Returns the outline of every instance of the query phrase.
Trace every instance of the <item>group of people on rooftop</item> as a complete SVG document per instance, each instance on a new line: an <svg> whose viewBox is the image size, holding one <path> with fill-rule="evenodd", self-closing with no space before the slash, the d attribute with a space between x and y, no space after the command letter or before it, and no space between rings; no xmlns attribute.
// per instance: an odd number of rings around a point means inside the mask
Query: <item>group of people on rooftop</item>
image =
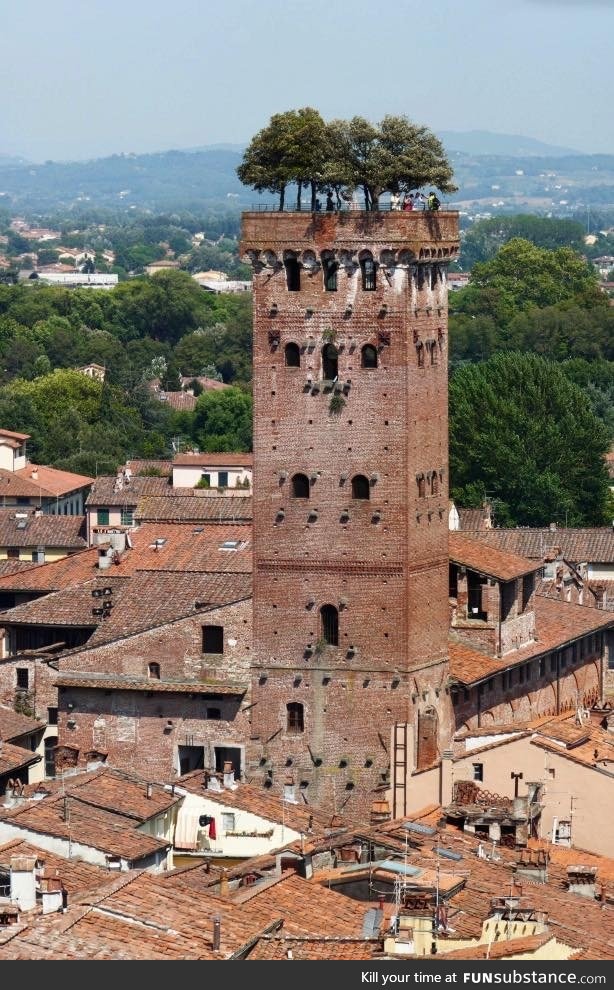
<svg viewBox="0 0 614 990"><path fill-rule="evenodd" d="M441 204L439 199L433 190L426 196L419 192L402 195L394 191L390 195L390 210L395 211L412 211L420 208L421 203L424 210L435 211L439 210ZM326 198L325 212L334 212L337 208L334 202L332 191L328 190ZM350 197L343 196L347 202L348 208L359 208L354 196ZM316 198L316 211L321 211L322 207L321 200Z"/></svg>

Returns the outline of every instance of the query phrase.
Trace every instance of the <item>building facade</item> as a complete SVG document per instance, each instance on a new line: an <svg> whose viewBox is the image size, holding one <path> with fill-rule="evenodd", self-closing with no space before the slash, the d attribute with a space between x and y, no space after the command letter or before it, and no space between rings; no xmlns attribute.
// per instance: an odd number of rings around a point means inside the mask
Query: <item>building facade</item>
<svg viewBox="0 0 614 990"><path fill-rule="evenodd" d="M343 214L249 213L243 217L242 256L251 262L254 274L254 656L252 683L252 772L260 772L265 783L279 790L290 768L309 802L352 809L370 791L385 784L389 768L388 731L397 720L413 725L417 766L434 764L452 729L452 713L448 690L448 570L447 265L459 251L456 213L348 213Z"/></svg>

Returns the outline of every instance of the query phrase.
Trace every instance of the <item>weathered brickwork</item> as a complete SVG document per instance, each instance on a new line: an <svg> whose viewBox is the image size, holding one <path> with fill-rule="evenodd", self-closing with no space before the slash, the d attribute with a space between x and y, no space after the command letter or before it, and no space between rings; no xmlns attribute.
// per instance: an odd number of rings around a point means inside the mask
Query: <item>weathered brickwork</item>
<svg viewBox="0 0 614 990"><path fill-rule="evenodd" d="M77 747L79 764L86 764L92 751L103 753L110 765L124 769L137 768L152 779L171 780L180 769L180 748L203 749L204 765L216 768L215 747L240 747L240 771L245 769L244 745L250 734L249 678L252 631L251 600L204 612L116 642L85 650L62 659L54 678L76 679L100 674L111 680L96 687L86 684L64 686L59 691L58 739L61 746ZM223 628L223 652L218 654L203 653L203 626L218 626ZM152 689L125 690L114 677L149 681ZM227 692L229 685L237 685L235 694L216 694L217 683ZM172 693L172 682L182 684L181 693ZM194 683L194 693L186 689L186 683ZM151 664L157 676L151 677Z"/></svg>
<svg viewBox="0 0 614 990"><path fill-rule="evenodd" d="M378 734L387 741L392 723L414 717L412 686L421 706L432 705L437 687L440 743L448 738L451 728L449 698L445 693L448 624L447 327L446 265L459 248L456 214L245 214L241 250L254 267L254 648L252 769L260 767L273 786L280 786L290 758L301 761L310 792L320 804L339 804L336 781L352 774L342 785L355 784L344 797L351 811L381 779L389 761ZM338 612L338 644L323 645L322 606L331 606ZM299 737L285 734L288 703L303 704L304 728ZM302 474L309 498L297 497L293 477ZM293 277L300 281L298 292L290 289ZM395 672L399 675L398 687L390 688ZM311 753L323 762L315 767ZM337 767L342 756L349 767Z"/></svg>

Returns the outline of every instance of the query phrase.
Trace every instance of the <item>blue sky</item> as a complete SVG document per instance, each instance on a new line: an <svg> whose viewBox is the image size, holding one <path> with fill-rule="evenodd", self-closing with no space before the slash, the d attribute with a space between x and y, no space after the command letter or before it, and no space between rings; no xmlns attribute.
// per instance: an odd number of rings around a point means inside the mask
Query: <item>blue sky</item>
<svg viewBox="0 0 614 990"><path fill-rule="evenodd" d="M407 0L384 6L374 0L103 0L27 0L0 0L0 154L20 154L32 159L80 159L120 152L143 152L247 140L274 112L305 105L315 106L327 117L361 115L376 119L388 112L404 114L437 130L486 130L524 135L589 152L614 153L611 40L614 36L614 0L437 0L436 4Z"/></svg>

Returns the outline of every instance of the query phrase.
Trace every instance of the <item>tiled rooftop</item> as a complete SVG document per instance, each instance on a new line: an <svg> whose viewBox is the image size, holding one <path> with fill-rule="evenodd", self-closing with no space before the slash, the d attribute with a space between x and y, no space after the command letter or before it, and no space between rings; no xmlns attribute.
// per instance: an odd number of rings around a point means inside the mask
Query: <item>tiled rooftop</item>
<svg viewBox="0 0 614 990"><path fill-rule="evenodd" d="M557 528L553 530L546 528L493 529L473 531L462 534L474 540L478 540L493 548L538 560L542 560L554 546L558 548L564 558L575 563L591 562L614 563L614 531L610 526L600 528Z"/></svg>
<svg viewBox="0 0 614 990"><path fill-rule="evenodd" d="M107 869L76 859L67 859L20 839L13 839L0 846L0 867L7 872L10 868L11 857L18 856L34 857L42 862L45 875L56 875L61 879L64 887L70 895L82 890L89 890L109 880L109 873Z"/></svg>
<svg viewBox="0 0 614 990"><path fill-rule="evenodd" d="M20 769L29 765L40 762L41 757L32 751L5 741L0 741L0 776L15 772Z"/></svg>
<svg viewBox="0 0 614 990"><path fill-rule="evenodd" d="M225 496L197 495L190 489L190 496L177 499L173 496L159 497L146 496L139 498L136 509L135 518L144 522L152 521L201 524L202 523L241 523L252 522L252 500L250 496Z"/></svg>
<svg viewBox="0 0 614 990"><path fill-rule="evenodd" d="M8 809L0 806L0 821L7 825L30 832L53 836L97 849L109 855L121 857L133 863L167 848L167 842L136 830L139 823L123 814L96 808L94 813L91 804L82 801L71 794L65 797L60 793L35 802L29 801Z"/></svg>
<svg viewBox="0 0 614 990"><path fill-rule="evenodd" d="M156 477L133 475L129 483L116 490L116 476L101 476L95 480L86 503L87 507L100 506L135 506L142 496L158 496L171 495L174 499L193 495L193 488L173 488L169 477Z"/></svg>
<svg viewBox="0 0 614 990"><path fill-rule="evenodd" d="M67 673L58 676L55 681L56 686L67 687L75 687L106 690L145 691L149 693L179 693L211 697L216 696L242 696L248 689L248 684L225 681L176 681L167 679L163 680L139 678L127 675L107 673Z"/></svg>
<svg viewBox="0 0 614 990"><path fill-rule="evenodd" d="M46 724L35 719L15 711L11 708L4 705L0 705L0 739L8 741L17 739L21 736L43 729Z"/></svg>
<svg viewBox="0 0 614 990"><path fill-rule="evenodd" d="M380 948L380 939L369 939L354 937L338 937L323 935L319 937L280 935L271 935L260 938L248 956L248 960L371 960Z"/></svg>
<svg viewBox="0 0 614 990"><path fill-rule="evenodd" d="M449 552L451 561L488 576L503 581L509 581L535 571L540 567L540 563L516 555L490 546L485 546L466 535L455 532L449 532Z"/></svg>
<svg viewBox="0 0 614 990"><path fill-rule="evenodd" d="M196 770L177 779L177 786L225 806L252 813L270 821L280 824L284 822L291 829L298 832L306 832L310 830L314 833L321 835L331 826L331 816L301 802L294 804L282 801L281 797L270 793L262 788L248 783L240 782L235 790L225 789L221 792L207 790L204 784L204 774L202 770Z"/></svg>
<svg viewBox="0 0 614 990"><path fill-rule="evenodd" d="M450 641L450 674L464 684L474 683L509 667L549 652L570 643L579 638L608 627L614 624L614 614L569 603L536 596L534 608L535 612L537 640L517 650L507 653L500 659L494 659L463 643Z"/></svg>
<svg viewBox="0 0 614 990"><path fill-rule="evenodd" d="M82 550L88 545L85 536L85 516L43 515L36 516L33 509L0 509L0 547L34 547L39 546L64 548L68 550Z"/></svg>
<svg viewBox="0 0 614 990"><path fill-rule="evenodd" d="M42 793L51 795L68 794L93 807L115 812L141 823L164 812L178 803L179 798L174 796L161 785L153 783L149 785L151 796L148 798L148 785L146 781L109 767L105 767L92 771L71 775L64 775L62 779L42 781L29 787L26 793L33 795Z"/></svg>
<svg viewBox="0 0 614 990"><path fill-rule="evenodd" d="M59 497L90 485L95 480L89 477L43 465L28 463L25 467L14 472L15 477L34 486L37 492L40 488L43 494Z"/></svg>

